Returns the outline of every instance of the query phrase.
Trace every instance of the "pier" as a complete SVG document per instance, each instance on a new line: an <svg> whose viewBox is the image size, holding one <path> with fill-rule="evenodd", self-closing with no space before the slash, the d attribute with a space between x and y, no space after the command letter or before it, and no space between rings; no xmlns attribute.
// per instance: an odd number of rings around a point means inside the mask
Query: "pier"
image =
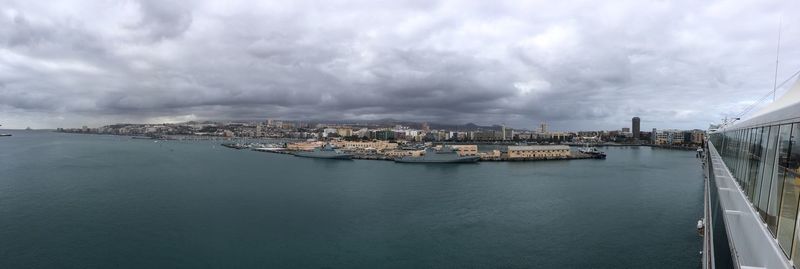
<svg viewBox="0 0 800 269"><path fill-rule="evenodd" d="M482 157L478 162L521 162L544 161L569 160L592 159L604 159L603 157L596 155L588 154L577 152L571 152L569 156L557 157L530 157L522 158L518 157L512 158L507 156L495 157ZM254 151L279 154L293 154L297 150L290 150L286 149L282 150L257 148L252 148L248 145L243 144L223 143L222 146L238 150L250 148ZM394 161L393 157L380 154L372 154L354 153L352 159L363 160L390 161Z"/></svg>

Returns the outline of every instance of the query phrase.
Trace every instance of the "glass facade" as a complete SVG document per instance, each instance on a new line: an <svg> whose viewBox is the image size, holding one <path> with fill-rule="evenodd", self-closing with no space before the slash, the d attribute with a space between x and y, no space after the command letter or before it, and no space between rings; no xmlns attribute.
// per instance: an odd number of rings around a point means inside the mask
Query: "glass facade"
<svg viewBox="0 0 800 269"><path fill-rule="evenodd" d="M723 160L743 192L757 211L787 257L795 262L800 261L800 253L798 223L798 204L800 200L800 148L796 146L800 135L800 123L796 123L734 130L714 133L708 136L716 150L720 153Z"/></svg>

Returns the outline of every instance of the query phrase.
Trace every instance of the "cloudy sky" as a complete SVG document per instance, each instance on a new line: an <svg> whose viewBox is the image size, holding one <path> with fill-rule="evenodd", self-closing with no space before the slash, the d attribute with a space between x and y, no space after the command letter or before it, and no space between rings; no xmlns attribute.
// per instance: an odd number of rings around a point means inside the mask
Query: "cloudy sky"
<svg viewBox="0 0 800 269"><path fill-rule="evenodd" d="M615 129L629 125L631 116L641 116L643 128L703 128L727 115L735 115L772 89L779 22L782 18L781 61L778 74L779 83L800 69L800 8L794 1L425 1L136 1L130 0L56 1L0 0L0 123L6 128L42 128L96 126L119 122L168 122L209 119L397 119L449 123L505 124L519 128L531 128L545 120L556 130Z"/></svg>

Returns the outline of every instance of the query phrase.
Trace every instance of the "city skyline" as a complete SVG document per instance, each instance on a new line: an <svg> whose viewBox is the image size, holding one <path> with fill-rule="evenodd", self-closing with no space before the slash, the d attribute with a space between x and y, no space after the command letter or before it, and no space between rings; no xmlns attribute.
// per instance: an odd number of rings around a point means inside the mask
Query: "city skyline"
<svg viewBox="0 0 800 269"><path fill-rule="evenodd" d="M380 4L336 1L279 3L275 2L205 1L181 2L146 1L56 2L8 1L0 10L0 55L0 128L99 126L121 122L140 123L184 122L192 120L257 119L267 116L290 120L373 120L389 118L408 121L488 125L503 124L515 128L533 128L544 120L553 130L612 130L628 125L632 116L642 117L642 131L652 128L703 129L748 107L772 88L779 21L783 18L778 84L800 66L800 51L791 49L800 45L800 18L785 15L798 10L798 4L778 1L696 2L691 1L590 3L431 1Z"/></svg>
<svg viewBox="0 0 800 269"><path fill-rule="evenodd" d="M212 119L177 122L119 122L92 126L88 125L72 126L61 126L54 128L41 128L45 130L64 129L70 129L86 127L89 128L97 128L115 125L177 125L197 123L238 124L251 124L272 125L272 121L313 126L314 125L337 126L379 126L390 127L401 126L408 127L409 124L422 126L420 129L425 129L429 124L441 127L432 129L455 130L468 128L479 129L506 128L517 131L536 132L542 133L555 132L601 131L617 131L633 133L641 119L638 117L633 117L634 121L627 126L622 126L617 128L597 129L577 128L579 129L549 129L549 122L539 122L534 126L522 126L520 127L505 125L501 123L492 123L483 125L471 122L463 124L419 121L406 121L394 119L364 120L296 120L269 118L265 119L238 119L216 120ZM707 130L707 128L694 128L684 129L660 126L652 129L667 130ZM28 128L14 128L19 130Z"/></svg>

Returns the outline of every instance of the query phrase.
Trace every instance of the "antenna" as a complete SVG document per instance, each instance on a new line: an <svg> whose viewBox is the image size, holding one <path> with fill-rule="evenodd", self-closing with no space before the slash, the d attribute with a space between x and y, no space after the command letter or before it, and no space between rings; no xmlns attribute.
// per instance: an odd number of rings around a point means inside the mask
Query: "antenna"
<svg viewBox="0 0 800 269"><path fill-rule="evenodd" d="M780 45L781 38L782 22L782 14L779 20L779 25L778 38L776 56L776 60L774 77L773 94L773 102L774 102L776 98L777 82L778 69L779 65Z"/></svg>

